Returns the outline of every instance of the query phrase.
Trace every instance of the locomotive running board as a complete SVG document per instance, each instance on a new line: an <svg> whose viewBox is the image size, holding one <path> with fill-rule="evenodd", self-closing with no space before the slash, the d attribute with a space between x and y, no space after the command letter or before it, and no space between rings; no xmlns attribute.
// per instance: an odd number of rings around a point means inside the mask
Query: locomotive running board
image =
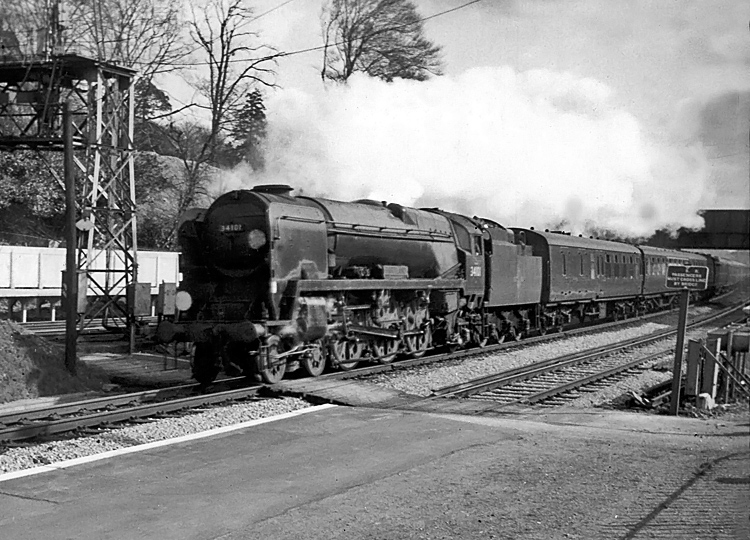
<svg viewBox="0 0 750 540"><path fill-rule="evenodd" d="M464 288L464 281L460 279L404 279L394 280L372 279L333 279L329 280L298 280L297 285L299 292L306 292L343 291L383 289L402 290L423 289L458 290Z"/></svg>

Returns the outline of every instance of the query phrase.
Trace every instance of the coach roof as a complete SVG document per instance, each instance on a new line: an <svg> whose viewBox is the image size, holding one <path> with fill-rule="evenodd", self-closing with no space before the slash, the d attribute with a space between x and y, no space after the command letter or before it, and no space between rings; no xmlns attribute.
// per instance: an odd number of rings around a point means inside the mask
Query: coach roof
<svg viewBox="0 0 750 540"><path fill-rule="evenodd" d="M572 235L566 233L541 231L519 228L511 228L516 232L523 232L527 238L534 236L543 239L548 246L552 246L565 247L575 249L585 249L629 254L640 255L639 249L635 246L628 244L617 242Z"/></svg>

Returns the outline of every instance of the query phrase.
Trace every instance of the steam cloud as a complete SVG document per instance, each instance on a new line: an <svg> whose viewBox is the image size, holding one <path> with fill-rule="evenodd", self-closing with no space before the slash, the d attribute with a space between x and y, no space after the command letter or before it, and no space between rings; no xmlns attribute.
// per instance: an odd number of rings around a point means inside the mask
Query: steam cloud
<svg viewBox="0 0 750 540"><path fill-rule="evenodd" d="M353 77L347 86L332 87L320 98L292 90L280 91L268 99L269 132L266 173L249 177L249 184L288 183L304 194L347 200L370 198L420 207L434 207L491 218L507 226L559 227L576 233L605 228L627 235L649 235L658 228L703 225L696 213L709 171L701 146L667 148L647 139L633 115L612 105L611 90L601 82L543 70L516 73L510 68L472 69L458 78L438 77L427 82L399 81L388 83L365 77Z"/></svg>

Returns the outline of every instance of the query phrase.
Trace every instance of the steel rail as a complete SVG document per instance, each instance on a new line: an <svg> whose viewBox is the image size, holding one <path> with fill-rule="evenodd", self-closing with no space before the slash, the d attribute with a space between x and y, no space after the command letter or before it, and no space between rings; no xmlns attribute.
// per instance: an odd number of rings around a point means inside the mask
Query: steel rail
<svg viewBox="0 0 750 540"><path fill-rule="evenodd" d="M660 351L625 363L614 367L588 376L582 377L548 390L538 392L529 396L517 399L516 403L529 404L537 403L549 398L597 381L614 376L647 362L661 357L669 353L673 349L664 349ZM504 403L504 407L512 403Z"/></svg>
<svg viewBox="0 0 750 540"><path fill-rule="evenodd" d="M240 388L212 393L132 406L127 406L114 410L102 410L94 412L84 412L79 416L71 416L67 418L37 421L29 424L7 426L0 428L0 441L16 441L73 431L81 428L126 421L170 413L203 406L257 397L263 386Z"/></svg>
<svg viewBox="0 0 750 540"><path fill-rule="evenodd" d="M660 332L660 333L641 338L633 338L619 342L614 345L607 345L554 358L529 365L516 368L497 374L487 376L463 383L438 389L433 392L433 397L465 397L531 378L573 365L583 363L620 350L641 346L668 337L668 332Z"/></svg>
<svg viewBox="0 0 750 540"><path fill-rule="evenodd" d="M0 441L21 440L43 435L50 435L107 423L124 421L177 411L188 408L257 396L263 385L170 400L169 395L200 389L198 383L173 387L92 399L32 409L26 409L0 415ZM470 349L441 355L405 360L323 375L320 379L345 379L361 377L392 370L482 354L509 347L522 346L559 339L563 336L601 330L654 317L669 315L667 311L646 316L609 323L579 327L559 333L499 344L483 348ZM247 380L243 377L219 380L215 385L230 384ZM703 324L734 310L735 307L692 324ZM61 419L56 417L71 414L84 413L79 416ZM144 403L146 400L166 399L153 403ZM100 410L111 407L124 407L117 410ZM442 393L425 399L440 397L446 395ZM25 422L32 422L26 425L8 426ZM518 373L525 368L517 368ZM636 338L630 342L640 340Z"/></svg>
<svg viewBox="0 0 750 540"><path fill-rule="evenodd" d="M83 410L93 411L111 407L121 407L136 403L142 403L152 400L160 399L165 400L176 394L198 390L199 384L187 384L177 386L131 393L100 397L36 407L32 408L20 408L4 413L0 413L0 425L7 425L25 421L31 421L44 420L51 417L73 414Z"/></svg>
<svg viewBox="0 0 750 540"><path fill-rule="evenodd" d="M669 338L677 332L675 329L655 333L645 337L633 338L585 351L570 354L529 365L516 368L499 373L435 390L426 400L450 397L456 397L463 398L480 393L496 389L519 381L526 380L567 367L588 362L596 358L609 355L622 350L638 347ZM687 327L692 328L709 323L727 316L741 308L734 306L693 322Z"/></svg>

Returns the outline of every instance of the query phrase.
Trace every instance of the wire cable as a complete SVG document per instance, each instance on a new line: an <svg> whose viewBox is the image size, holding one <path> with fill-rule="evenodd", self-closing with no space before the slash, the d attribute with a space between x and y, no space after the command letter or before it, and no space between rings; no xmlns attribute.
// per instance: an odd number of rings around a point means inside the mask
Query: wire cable
<svg viewBox="0 0 750 540"><path fill-rule="evenodd" d="M263 57L252 59L230 59L226 63L233 63L253 61L254 62L260 62L312 52L320 51L332 46L343 44L345 42L338 42L328 45L321 45L313 47L291 51L283 51ZM458 6L424 17L418 19L412 22L394 26L387 30L396 30L406 27L411 26L461 10L478 3L484 0L471 0ZM210 65L210 62L193 62L189 63L175 63L169 64L175 67L184 67L204 65ZM263 14L266 14L294 0L289 0ZM194 52L199 49L195 49Z"/></svg>

